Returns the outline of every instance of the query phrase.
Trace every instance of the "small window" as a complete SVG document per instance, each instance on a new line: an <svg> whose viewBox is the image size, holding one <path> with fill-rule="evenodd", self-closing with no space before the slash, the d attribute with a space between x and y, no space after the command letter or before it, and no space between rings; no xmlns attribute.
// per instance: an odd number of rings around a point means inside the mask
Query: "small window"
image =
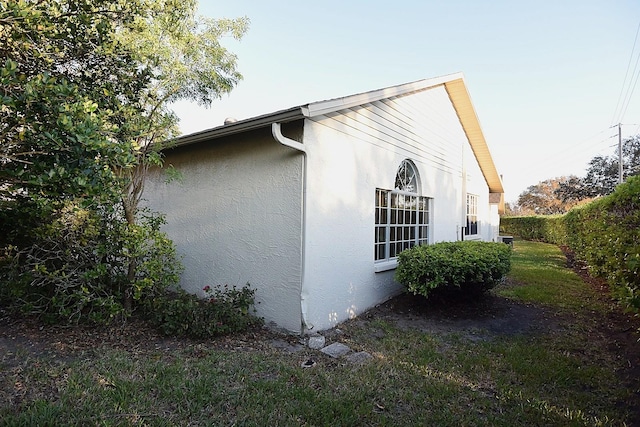
<svg viewBox="0 0 640 427"><path fill-rule="evenodd" d="M390 261L395 259L401 251L422 244L428 244L429 228L429 198L418 195L418 176L414 165L410 161L404 160L398 169L396 177L394 190L376 188L375 203L375 235L374 258L376 262Z"/></svg>
<svg viewBox="0 0 640 427"><path fill-rule="evenodd" d="M479 234L478 219L478 195L467 194L466 221L465 236L471 236Z"/></svg>

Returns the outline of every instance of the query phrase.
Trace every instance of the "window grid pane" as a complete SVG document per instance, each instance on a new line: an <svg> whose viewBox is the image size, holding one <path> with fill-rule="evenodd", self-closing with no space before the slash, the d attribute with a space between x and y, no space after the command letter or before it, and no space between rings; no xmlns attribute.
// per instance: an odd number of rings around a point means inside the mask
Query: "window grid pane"
<svg viewBox="0 0 640 427"><path fill-rule="evenodd" d="M422 196L413 196L401 194L390 190L376 189L375 242L374 256L376 261L389 260L397 257L399 253L416 245L428 244L429 226L429 198Z"/></svg>

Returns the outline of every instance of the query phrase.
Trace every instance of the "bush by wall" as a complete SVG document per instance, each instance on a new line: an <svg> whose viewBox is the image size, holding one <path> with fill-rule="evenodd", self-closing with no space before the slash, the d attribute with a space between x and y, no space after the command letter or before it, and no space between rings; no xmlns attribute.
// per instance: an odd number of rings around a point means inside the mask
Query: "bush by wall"
<svg viewBox="0 0 640 427"><path fill-rule="evenodd" d="M408 291L427 297L433 289L445 287L459 288L466 292L472 292L476 293L488 290L501 282L510 269L511 246L501 243L470 241L462 242L443 242L432 245L416 246L401 253L398 258L398 266L396 270L396 280L405 286Z"/></svg>
<svg viewBox="0 0 640 427"><path fill-rule="evenodd" d="M164 217L154 214L141 214L138 225L130 226L118 219L119 213L110 206L99 209L95 207L85 208L79 200L69 200L59 209L49 213L47 221L32 230L24 239L30 243L21 248L9 244L0 260L0 303L9 311L38 317L47 323L85 323L106 324L114 319L129 315L122 298L130 289L135 304L139 303L147 293L173 286L177 283L182 267L174 245L160 229L164 222ZM136 274L131 281L127 269L133 259L136 264Z"/></svg>
<svg viewBox="0 0 640 427"><path fill-rule="evenodd" d="M614 193L585 205L573 209L563 216L538 217L506 217L501 219L501 229L503 233L515 235L527 240L536 240L561 245L568 245L578 258L586 262L592 275L606 279L617 297L622 301L626 308L640 313L640 176L634 176L618 186Z"/></svg>
<svg viewBox="0 0 640 427"><path fill-rule="evenodd" d="M180 336L187 336L195 338L208 338L242 331L262 324L262 319L255 316L252 309L254 302L255 291L248 284L239 289L226 286L219 288L208 286L203 287L205 297L201 298L196 295L188 293L181 289L175 291L169 290L164 290L148 297L144 302L145 311L153 323L167 335Z"/></svg>

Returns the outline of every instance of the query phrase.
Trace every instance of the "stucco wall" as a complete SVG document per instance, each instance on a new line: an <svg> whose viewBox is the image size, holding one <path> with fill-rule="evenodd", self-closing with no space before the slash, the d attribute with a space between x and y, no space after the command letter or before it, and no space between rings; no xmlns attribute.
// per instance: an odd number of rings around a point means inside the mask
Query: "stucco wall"
<svg viewBox="0 0 640 427"><path fill-rule="evenodd" d="M482 214L488 213L488 189L474 158L463 160L468 143L445 89L440 87L423 92L374 103L311 120L305 124L304 138L308 156L306 261L302 295L304 316L310 330L323 330L354 316L400 292L401 288L393 279L395 270L375 273L374 258L374 201L376 188L393 189L397 169L403 159L411 159L418 168L422 195L433 198L430 237L432 242L457 240L465 217L466 190L476 190L487 207ZM466 169L468 189L463 184L463 173Z"/></svg>
<svg viewBox="0 0 640 427"><path fill-rule="evenodd" d="M218 286L226 284L240 286L250 283L256 290L257 314L285 329L295 332L300 332L301 253L302 171L303 160L300 154L277 143L267 129L234 136L166 151L165 163L173 165L182 175L182 180L166 184L162 171L155 170L145 190L146 201L153 209L165 213L167 220L166 231L176 244L186 269L181 278L181 286L188 291L201 294L204 285Z"/></svg>

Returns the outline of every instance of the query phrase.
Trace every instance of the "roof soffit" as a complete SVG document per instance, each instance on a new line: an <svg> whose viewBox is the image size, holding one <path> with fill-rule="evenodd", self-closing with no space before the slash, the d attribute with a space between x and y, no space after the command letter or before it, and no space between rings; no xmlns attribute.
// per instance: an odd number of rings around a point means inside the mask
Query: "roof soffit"
<svg viewBox="0 0 640 427"><path fill-rule="evenodd" d="M445 88L451 100L475 156L479 164L491 193L503 193L504 191L501 179L497 171L482 131L474 108L462 77L444 83Z"/></svg>

